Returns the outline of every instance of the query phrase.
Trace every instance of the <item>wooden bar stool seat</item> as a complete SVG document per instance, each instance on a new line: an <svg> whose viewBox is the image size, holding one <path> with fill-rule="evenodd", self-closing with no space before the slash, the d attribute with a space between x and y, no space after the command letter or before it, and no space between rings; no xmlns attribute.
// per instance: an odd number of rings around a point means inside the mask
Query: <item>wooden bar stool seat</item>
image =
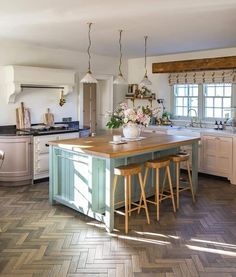
<svg viewBox="0 0 236 277"><path fill-rule="evenodd" d="M176 195L177 209L179 209L179 193L183 191L190 190L192 194L192 199L194 203L195 201L195 196L194 194L192 180L190 166L190 155L187 153L180 152L179 154L171 156L171 161L175 163L176 173ZM186 162L188 175L188 180L189 186L181 187L180 186L180 163L182 162Z"/></svg>
<svg viewBox="0 0 236 277"><path fill-rule="evenodd" d="M156 186L155 191L155 201L147 200L145 201L155 205L156 205L157 211L157 219L159 222L160 214L160 207L159 209L160 202L166 199L170 198L172 201L173 211L176 212L175 203L172 185L170 170L170 158L168 157L163 157L161 158L147 161L145 164L146 167L144 179L144 188L145 188L147 180L149 169L155 169L156 173L156 177L155 186ZM164 194L164 192L160 193L160 188L159 171L162 167L163 168L165 169L165 173L168 177L169 186L170 190L170 194ZM142 198L140 198L140 205L142 202ZM166 180L163 180L163 182L162 186L164 186L164 181Z"/></svg>
<svg viewBox="0 0 236 277"><path fill-rule="evenodd" d="M130 165L119 166L114 169L114 173L113 194L114 211L124 215L125 217L125 233L128 233L128 216L131 216L131 212L136 210L139 209L144 208L145 210L148 224L150 224L149 214L148 212L145 193L143 183L141 171L142 171L142 167L140 165L136 164L128 164ZM115 203L115 194L117 185L118 177L119 176L124 176L125 178L125 184L124 182L125 190L125 213L115 210L115 205L119 203ZM141 202L138 204L134 202L132 202L131 187L131 180L133 175L138 175L139 184L141 191L141 196L143 200L143 206ZM131 209L131 205L137 206Z"/></svg>

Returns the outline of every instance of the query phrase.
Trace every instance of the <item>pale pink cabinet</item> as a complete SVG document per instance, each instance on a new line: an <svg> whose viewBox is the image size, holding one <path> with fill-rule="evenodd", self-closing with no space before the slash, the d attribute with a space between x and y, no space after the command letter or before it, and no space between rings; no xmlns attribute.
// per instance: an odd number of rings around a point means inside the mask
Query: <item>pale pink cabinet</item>
<svg viewBox="0 0 236 277"><path fill-rule="evenodd" d="M1 168L0 169L0 182L13 182L30 181L32 178L32 141L31 136L0 136L0 149L5 152L5 158Z"/></svg>
<svg viewBox="0 0 236 277"><path fill-rule="evenodd" d="M203 153L203 157L202 161L203 163L203 171L207 173L219 176L230 178L232 174L232 167L233 159L232 155L233 149L233 141L232 137L213 136L209 135L209 136L205 135L203 137L202 135Z"/></svg>

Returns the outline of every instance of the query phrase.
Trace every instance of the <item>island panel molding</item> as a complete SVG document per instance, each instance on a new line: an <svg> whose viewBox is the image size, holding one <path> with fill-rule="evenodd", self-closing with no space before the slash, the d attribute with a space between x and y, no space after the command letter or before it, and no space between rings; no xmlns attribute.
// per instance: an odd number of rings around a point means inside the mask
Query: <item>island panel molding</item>
<svg viewBox="0 0 236 277"><path fill-rule="evenodd" d="M196 71L213 70L234 69L236 68L236 56L231 56L227 57L207 58L200 59L188 60L175 61L165 62L153 63L152 66L152 73L156 74L157 73L174 73L183 72Z"/></svg>
<svg viewBox="0 0 236 277"><path fill-rule="evenodd" d="M138 163L144 165L146 161L177 154L181 145L190 145L192 149L192 176L194 191L197 192L198 182L198 145L199 138L191 138L183 136L173 136L167 135L147 134L147 139L135 142L131 142L121 145L112 145L108 143L112 138L112 134L101 136L49 142L50 146L49 148L50 158L49 199L51 204L60 203L101 222L105 223L106 228L110 233L114 227L114 211L113 192L114 170L116 166ZM154 174L149 174L147 178L147 184L145 188L146 196L149 197L155 195L155 181ZM117 208L121 207L124 200L124 187L121 182L123 180L118 180L119 184L117 187L115 198L115 203L121 203ZM137 178L134 176L132 186L132 203L140 200L140 190L137 189ZM175 172L171 166L173 182L175 182ZM160 173L160 183L162 183L164 175Z"/></svg>

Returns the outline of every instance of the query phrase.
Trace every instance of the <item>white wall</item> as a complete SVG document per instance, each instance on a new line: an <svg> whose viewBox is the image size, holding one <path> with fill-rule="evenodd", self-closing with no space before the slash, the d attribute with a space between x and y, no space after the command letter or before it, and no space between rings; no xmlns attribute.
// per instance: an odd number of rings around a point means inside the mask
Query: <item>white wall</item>
<svg viewBox="0 0 236 277"><path fill-rule="evenodd" d="M152 74L152 63L157 62L164 62L182 60L187 60L205 58L219 57L230 56L236 56L236 47L234 48L230 48L202 51L182 53L176 54L148 57L147 60L148 78L152 81L152 85L150 87L153 93L156 93L157 98L165 98L165 105L168 111L170 108L170 98L171 90L168 84L168 74ZM139 58L135 59L128 59L128 80L130 84L135 83L140 83L143 77L144 73L144 58Z"/></svg>
<svg viewBox="0 0 236 277"><path fill-rule="evenodd" d="M82 78L87 69L88 63L87 54L79 52L60 49L47 48L20 43L0 42L0 66L5 65L24 65L46 67L69 69L74 69L77 73L77 79ZM72 116L73 120L79 119L79 109L80 105L78 96L79 90L79 86L77 80L77 86L75 93L68 96L66 104L62 107L57 104L58 102L59 91L40 90L33 93L29 90L24 91L21 96L18 97L15 104L7 104L4 91L0 87L0 125L15 124L15 108L20 105L21 101L25 102L26 106L31 109L32 122L37 123L41 121L42 115L45 112L46 108L50 108L54 114L57 121L60 121L62 117ZM118 62L118 58L109 57L92 54L92 70L94 74L110 74L115 75L117 72ZM124 90L114 85L114 93L124 96L126 92L126 86ZM125 76L127 73L127 63L124 59L123 69Z"/></svg>

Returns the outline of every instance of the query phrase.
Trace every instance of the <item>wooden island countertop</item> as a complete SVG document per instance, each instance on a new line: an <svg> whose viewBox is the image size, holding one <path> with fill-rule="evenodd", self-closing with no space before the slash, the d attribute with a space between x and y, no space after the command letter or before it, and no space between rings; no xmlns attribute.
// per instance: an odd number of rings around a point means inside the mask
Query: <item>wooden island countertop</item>
<svg viewBox="0 0 236 277"><path fill-rule="evenodd" d="M74 139L70 139L53 141L49 142L49 145L59 146L60 148L64 148L68 150L87 154L105 158L116 158L128 155L135 155L135 154L161 150L167 148L178 147L182 145L190 144L201 139L197 137L177 136L178 135L153 134L145 133L144 139L137 141L129 141L125 144L121 144L115 145L108 142L112 140L113 135L104 135L92 137Z"/></svg>

